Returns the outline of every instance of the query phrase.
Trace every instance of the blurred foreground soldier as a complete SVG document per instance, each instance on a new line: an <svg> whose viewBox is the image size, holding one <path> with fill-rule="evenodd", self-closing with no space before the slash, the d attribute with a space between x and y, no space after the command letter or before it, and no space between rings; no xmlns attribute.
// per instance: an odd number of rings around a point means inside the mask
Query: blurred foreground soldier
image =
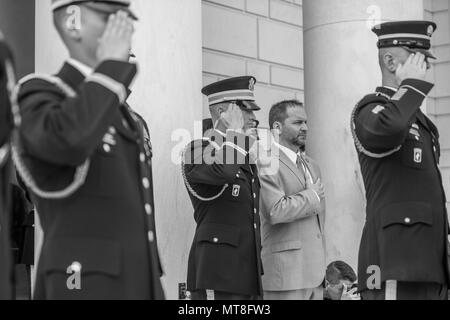
<svg viewBox="0 0 450 320"><path fill-rule="evenodd" d="M19 101L22 119L18 139L14 141L16 149L13 153L17 168L37 207L45 237L37 273L35 299L163 299L160 277L160 268L155 235L151 173L151 153L148 132L143 121L125 104L129 86L136 74L136 66L128 62L134 29L128 1L79 1L53 0L54 24L71 55L56 76L28 76L20 82Z"/></svg>
<svg viewBox="0 0 450 320"><path fill-rule="evenodd" d="M189 257L187 286L194 300L245 300L256 299L262 295L261 280L259 200L260 185L258 178L256 165L252 164L249 158L249 151L255 141L256 122L254 112L261 109L256 105L253 91L256 80L252 77L240 77L220 81L204 88L202 92L208 97L214 128L201 140L193 141L184 152L183 175L194 209L194 216L197 226Z"/></svg>
<svg viewBox="0 0 450 320"><path fill-rule="evenodd" d="M13 67L12 55L9 48L4 41L3 36L0 31L0 300L12 299L12 267L10 237L9 232L11 211L10 192L11 164L9 160L10 149L9 142L10 133L13 127L13 123L11 115L10 92L14 86L15 78Z"/></svg>
<svg viewBox="0 0 450 320"><path fill-rule="evenodd" d="M445 194L442 183L442 178L438 165L440 156L439 135L437 128L421 111L420 107L434 85L425 80L430 58L435 58L429 53L431 37L436 29L435 23L423 21L388 22L372 29L379 37L379 58L383 79L383 86L364 98L357 105L352 116L352 128L366 189L367 205L367 216L359 253L359 287L363 300L379 299L384 300L439 299L446 300L448 281L447 243L448 225ZM381 287L375 284L381 280Z"/></svg>

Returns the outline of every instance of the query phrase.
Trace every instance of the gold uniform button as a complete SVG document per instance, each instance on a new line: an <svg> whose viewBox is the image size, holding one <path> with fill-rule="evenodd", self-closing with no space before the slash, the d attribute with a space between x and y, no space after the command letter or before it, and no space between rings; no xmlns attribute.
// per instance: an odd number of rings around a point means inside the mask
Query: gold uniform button
<svg viewBox="0 0 450 320"><path fill-rule="evenodd" d="M147 215L151 215L152 213L152 209L150 204L145 204L145 210L147 214Z"/></svg>
<svg viewBox="0 0 450 320"><path fill-rule="evenodd" d="M142 182L145 189L148 189L150 187L150 183L148 179L149 178L143 178Z"/></svg>
<svg viewBox="0 0 450 320"><path fill-rule="evenodd" d="M407 224L410 224L411 223L411 219L409 218L405 218L404 222Z"/></svg>
<svg viewBox="0 0 450 320"><path fill-rule="evenodd" d="M254 199L258 198L257 197L256 193L253 194Z"/></svg>
<svg viewBox="0 0 450 320"><path fill-rule="evenodd" d="M109 131L110 134L115 135L116 133L116 129L114 127L110 127L108 131Z"/></svg>
<svg viewBox="0 0 450 320"><path fill-rule="evenodd" d="M145 162L145 154L144 153L140 153L140 160L141 162Z"/></svg>
<svg viewBox="0 0 450 320"><path fill-rule="evenodd" d="M254 227L255 231L257 228L257 224L255 222Z"/></svg>
<svg viewBox="0 0 450 320"><path fill-rule="evenodd" d="M213 237L213 242L216 243L220 242L219 241L219 240L216 236L214 239Z"/></svg>
<svg viewBox="0 0 450 320"><path fill-rule="evenodd" d="M148 238L149 242L154 242L154 233L153 231L149 231L148 234Z"/></svg>
<svg viewBox="0 0 450 320"><path fill-rule="evenodd" d="M104 144L103 146L103 150L108 153L111 152L111 148L108 144Z"/></svg>
<svg viewBox="0 0 450 320"><path fill-rule="evenodd" d="M257 214L257 209L254 209L254 214Z"/></svg>

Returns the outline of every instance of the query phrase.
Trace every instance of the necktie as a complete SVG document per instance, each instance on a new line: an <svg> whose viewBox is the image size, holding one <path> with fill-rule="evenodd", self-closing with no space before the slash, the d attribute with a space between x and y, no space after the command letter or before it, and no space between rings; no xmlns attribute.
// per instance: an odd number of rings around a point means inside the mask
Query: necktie
<svg viewBox="0 0 450 320"><path fill-rule="evenodd" d="M304 175L304 176L306 182L308 178L311 183L314 183L312 176L310 173L307 165L306 162L303 157L302 154L297 154L297 165L298 169L302 171Z"/></svg>

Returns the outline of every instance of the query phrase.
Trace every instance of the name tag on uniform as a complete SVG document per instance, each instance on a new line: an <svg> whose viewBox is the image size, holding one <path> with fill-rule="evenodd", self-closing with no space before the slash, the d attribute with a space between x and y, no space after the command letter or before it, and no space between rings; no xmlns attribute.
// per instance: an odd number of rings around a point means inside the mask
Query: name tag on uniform
<svg viewBox="0 0 450 320"><path fill-rule="evenodd" d="M232 190L232 194L234 197L238 197L240 193L240 187L241 189L240 185L234 185Z"/></svg>
<svg viewBox="0 0 450 320"><path fill-rule="evenodd" d="M414 162L419 164L422 163L422 149L418 148L415 148L414 151Z"/></svg>

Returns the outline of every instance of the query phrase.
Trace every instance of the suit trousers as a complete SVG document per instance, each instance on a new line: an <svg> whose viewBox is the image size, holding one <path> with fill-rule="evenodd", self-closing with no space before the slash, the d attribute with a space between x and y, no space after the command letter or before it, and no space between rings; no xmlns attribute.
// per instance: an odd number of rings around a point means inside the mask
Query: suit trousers
<svg viewBox="0 0 450 320"><path fill-rule="evenodd" d="M310 289L304 289L289 291L264 291L264 300L323 300L324 290L323 286L318 287Z"/></svg>
<svg viewBox="0 0 450 320"><path fill-rule="evenodd" d="M399 282L395 281L388 284L388 288L386 291L386 283L383 283L381 290L366 290L360 293L362 300L434 300L448 300L448 286L442 284L418 282L419 283L405 282ZM387 294L386 292L391 292Z"/></svg>

